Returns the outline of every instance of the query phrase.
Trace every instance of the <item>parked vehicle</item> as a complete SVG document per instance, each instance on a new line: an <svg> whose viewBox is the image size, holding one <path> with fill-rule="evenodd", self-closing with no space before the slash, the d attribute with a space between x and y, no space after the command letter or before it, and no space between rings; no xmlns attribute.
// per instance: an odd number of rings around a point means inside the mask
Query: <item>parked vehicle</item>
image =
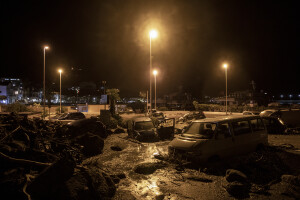
<svg viewBox="0 0 300 200"><path fill-rule="evenodd" d="M65 113L58 118L58 120L75 120L82 119L86 118L84 114L81 112L68 112L70 113Z"/></svg>
<svg viewBox="0 0 300 200"><path fill-rule="evenodd" d="M193 161L201 161L203 162L213 160L219 158L229 157L234 155L247 153L255 150L257 147L268 144L268 135L262 119L258 116L232 116L209 118L193 121L184 131L180 136L171 141L168 147L168 152L170 156L180 159L185 159Z"/></svg>
<svg viewBox="0 0 300 200"><path fill-rule="evenodd" d="M243 111L243 115L258 115L261 113L258 111Z"/></svg>
<svg viewBox="0 0 300 200"><path fill-rule="evenodd" d="M262 118L267 129L268 134L285 134L285 129L286 131L287 127L285 124L280 118L272 116L264 116L266 117L262 117Z"/></svg>
<svg viewBox="0 0 300 200"><path fill-rule="evenodd" d="M183 121L184 122L189 120L193 120L202 119L206 118L206 117L203 112L190 112L186 114L179 118L179 121Z"/></svg>
<svg viewBox="0 0 300 200"><path fill-rule="evenodd" d="M273 109L275 110L266 110L261 112L260 115L263 119L264 117L267 126L268 132L272 134L290 133L294 133L296 134L300 132L300 110L298 109L293 109L277 110Z"/></svg>

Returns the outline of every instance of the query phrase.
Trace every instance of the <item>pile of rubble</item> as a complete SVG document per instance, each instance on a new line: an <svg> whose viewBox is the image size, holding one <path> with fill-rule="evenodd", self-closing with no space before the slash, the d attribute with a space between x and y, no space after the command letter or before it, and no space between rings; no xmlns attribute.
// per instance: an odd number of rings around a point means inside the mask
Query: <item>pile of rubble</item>
<svg viewBox="0 0 300 200"><path fill-rule="evenodd" d="M72 126L65 125L58 122L51 122L38 119L31 120L26 117L17 115L13 114L0 117L0 191L2 196L10 197L10 199L106 199L113 196L116 189L113 176L107 174L100 169L95 167L81 165L83 159L102 153L104 144L104 140L107 136L106 127L100 122L96 122L91 119L86 119L78 122Z"/></svg>

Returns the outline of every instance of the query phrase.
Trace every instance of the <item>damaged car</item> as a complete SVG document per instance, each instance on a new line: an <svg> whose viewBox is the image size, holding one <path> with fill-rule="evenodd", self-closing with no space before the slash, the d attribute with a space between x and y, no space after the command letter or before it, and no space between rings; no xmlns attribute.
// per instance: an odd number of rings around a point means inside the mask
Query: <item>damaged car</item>
<svg viewBox="0 0 300 200"><path fill-rule="evenodd" d="M142 117L131 120L130 119L127 123L127 132L129 137L135 139L136 139L139 141L156 141L158 140L158 136L157 131L152 121L149 117Z"/></svg>
<svg viewBox="0 0 300 200"><path fill-rule="evenodd" d="M235 155L248 153L257 149L257 148L268 144L268 137L266 129L262 119L258 116L221 116L223 117L209 118L194 121L185 129L183 133L173 140L170 143L168 147L168 153L171 158L200 162L205 162L233 156Z"/></svg>
<svg viewBox="0 0 300 200"><path fill-rule="evenodd" d="M181 118L180 116L179 121L185 122L191 120L203 119L206 118L205 114L201 111L197 112L191 112L184 114Z"/></svg>
<svg viewBox="0 0 300 200"><path fill-rule="evenodd" d="M155 142L160 140L173 139L174 135L175 125L175 119L173 118L166 118L163 123L161 123L157 125L154 124L152 119L148 117L140 117L135 119L127 121L127 132L129 137L143 142L147 141L151 142Z"/></svg>

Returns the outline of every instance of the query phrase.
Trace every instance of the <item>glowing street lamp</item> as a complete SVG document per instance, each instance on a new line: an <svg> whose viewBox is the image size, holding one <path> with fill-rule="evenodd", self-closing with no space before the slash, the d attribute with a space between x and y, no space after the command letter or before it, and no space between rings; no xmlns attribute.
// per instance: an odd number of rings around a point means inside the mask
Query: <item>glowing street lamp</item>
<svg viewBox="0 0 300 200"><path fill-rule="evenodd" d="M227 114L227 72L228 64L224 63L226 64L223 64L223 67L225 68L225 72L226 86L226 116Z"/></svg>
<svg viewBox="0 0 300 200"><path fill-rule="evenodd" d="M61 96L61 77L62 69L59 69L58 71L60 74L60 115L61 113L62 108L61 105L61 101L62 103Z"/></svg>
<svg viewBox="0 0 300 200"><path fill-rule="evenodd" d="M153 70L153 74L155 79L155 111L156 109L156 76L158 72L156 71L158 70Z"/></svg>
<svg viewBox="0 0 300 200"><path fill-rule="evenodd" d="M46 52L47 51L45 50L50 48L48 46L44 46L43 50L44 48L44 63L43 78L43 116L42 114L44 120L45 117L45 59L46 55L45 57Z"/></svg>
<svg viewBox="0 0 300 200"><path fill-rule="evenodd" d="M152 71L152 53L151 44L152 38L156 38L158 34L156 30L152 30L149 32L150 44L150 75L149 73L150 77L150 116L152 116L152 85L151 87L152 81L151 81L152 79L151 75Z"/></svg>

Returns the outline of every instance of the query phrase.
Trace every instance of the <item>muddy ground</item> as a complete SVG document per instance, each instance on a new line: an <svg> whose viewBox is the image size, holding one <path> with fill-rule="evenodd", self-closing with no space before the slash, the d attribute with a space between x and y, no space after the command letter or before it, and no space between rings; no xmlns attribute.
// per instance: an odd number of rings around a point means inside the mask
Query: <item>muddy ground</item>
<svg viewBox="0 0 300 200"><path fill-rule="evenodd" d="M300 143L300 135L269 135L270 147L260 152L256 152L227 161L222 161L212 166L185 165L166 159L167 146L170 141L164 141L152 143L140 143L127 139L127 133L112 134L106 139L103 151L103 154L85 160L83 164L99 166L110 174L124 174L124 177L119 183L114 199L163 199L232 199L236 198L241 199L299 199L299 182L295 184L291 185L284 180L286 176L281 175L291 175L299 181L299 176L300 157L299 153ZM235 195L236 193L229 194L228 189L228 182L226 178L226 169L238 169L247 175L248 193Z"/></svg>

